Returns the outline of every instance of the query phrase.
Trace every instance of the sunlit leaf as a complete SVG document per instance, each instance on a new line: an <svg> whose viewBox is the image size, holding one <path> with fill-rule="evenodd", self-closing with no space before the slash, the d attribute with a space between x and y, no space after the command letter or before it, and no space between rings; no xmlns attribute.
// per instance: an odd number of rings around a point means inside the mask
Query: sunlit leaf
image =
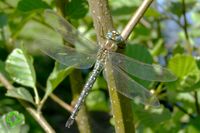
<svg viewBox="0 0 200 133"><path fill-rule="evenodd" d="M194 58L192 56L186 55L182 55L178 54L169 60L169 64L168 67L178 78L179 79L175 82L169 83L168 82L169 88L173 89L171 88L181 91L189 91L194 90L200 88L197 85L199 84L200 76L200 72Z"/></svg>
<svg viewBox="0 0 200 133"><path fill-rule="evenodd" d="M192 95L190 93L182 92L184 93L179 93L176 95L176 99L182 102L187 102L194 103L194 99ZM182 106L181 104L180 106Z"/></svg>
<svg viewBox="0 0 200 133"><path fill-rule="evenodd" d="M193 57L188 55L184 55L178 54L176 55L172 58L169 60L169 64L168 68L179 78L183 78L189 74L193 73L194 74L199 73L199 71L196 63Z"/></svg>
<svg viewBox="0 0 200 133"><path fill-rule="evenodd" d="M6 96L13 97L13 98L22 99L32 103L33 105L34 103L32 96L28 90L24 88L20 87L18 88L9 89L6 94Z"/></svg>
<svg viewBox="0 0 200 133"><path fill-rule="evenodd" d="M9 74L12 79L13 80L18 83L28 87L35 88L35 84L36 80L35 71L33 67L33 61L32 57L28 56L25 51L22 50L18 48L17 48L12 51L12 52L8 57L6 61L6 70Z"/></svg>
<svg viewBox="0 0 200 133"><path fill-rule="evenodd" d="M199 76L196 74L189 74L189 75L184 77L180 82L180 85L185 88L188 88L196 84L199 80Z"/></svg>

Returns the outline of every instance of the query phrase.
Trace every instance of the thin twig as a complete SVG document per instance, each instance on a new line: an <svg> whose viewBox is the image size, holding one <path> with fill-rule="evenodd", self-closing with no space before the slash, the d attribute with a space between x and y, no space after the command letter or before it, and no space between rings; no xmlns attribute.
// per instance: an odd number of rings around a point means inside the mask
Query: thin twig
<svg viewBox="0 0 200 133"><path fill-rule="evenodd" d="M71 112L73 111L73 107L66 103L57 96L56 95L52 93L51 95L50 93L50 98L57 103L63 108L68 111Z"/></svg>
<svg viewBox="0 0 200 133"><path fill-rule="evenodd" d="M74 111L73 110L73 107L66 103L61 99L57 96L55 94L51 93L49 96L50 98L64 109L70 112ZM41 84L37 82L37 87L44 91L45 91L45 89Z"/></svg>
<svg viewBox="0 0 200 133"><path fill-rule="evenodd" d="M45 131L48 133L55 133L54 129L53 129L45 119L41 113L36 111L31 105L24 101L19 99L17 99L24 107L32 116L41 126L44 130ZM0 81L4 86L7 90L9 90L14 89L14 85L13 87L9 82L3 75L3 74L0 73Z"/></svg>
<svg viewBox="0 0 200 133"><path fill-rule="evenodd" d="M121 35L125 41L126 39L127 41L127 39L131 33L134 28L138 23L146 11L153 1L154 0L144 0L140 6L134 14L124 29L121 34Z"/></svg>
<svg viewBox="0 0 200 133"><path fill-rule="evenodd" d="M39 124L44 130L46 133L55 133L55 131L49 124L40 112L39 112L34 109L27 103L22 100L19 100L18 98L18 100L25 108L32 116Z"/></svg>
<svg viewBox="0 0 200 133"><path fill-rule="evenodd" d="M175 106L184 113L191 117L192 118L194 118L194 116L186 111L183 107L176 103L175 102Z"/></svg>
<svg viewBox="0 0 200 133"><path fill-rule="evenodd" d="M3 75L4 74L0 73L0 80L1 82L7 90L9 90L13 89L13 87L9 82Z"/></svg>

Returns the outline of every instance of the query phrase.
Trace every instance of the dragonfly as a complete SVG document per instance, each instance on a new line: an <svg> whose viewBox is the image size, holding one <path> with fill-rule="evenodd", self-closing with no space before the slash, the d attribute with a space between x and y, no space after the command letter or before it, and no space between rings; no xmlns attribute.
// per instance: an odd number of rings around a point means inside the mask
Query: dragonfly
<svg viewBox="0 0 200 133"><path fill-rule="evenodd" d="M55 31L61 35L65 42L66 42L74 47L63 45L59 45L55 42L45 39L39 40L38 44L40 45L39 48L43 53L49 56L60 63L66 66L72 66L78 69L86 69L94 67L90 76L87 80L79 97L73 111L71 115L66 123L66 127L70 127L73 123L75 119L80 108L96 80L102 71L109 88L111 88L113 84L115 84L117 91L123 95L131 99L136 100L145 105L154 106L159 106L159 100L149 91L144 87L135 81L129 76L134 76L141 79L151 81L170 82L176 80L176 77L167 69L157 65L146 64L124 55L116 52L118 48L118 44L123 41L123 39L120 34L116 31L107 32L105 41L103 44L99 45L89 40L84 37L66 20L62 17L58 15L52 10L46 10L44 16L46 21ZM111 75L114 78L110 78Z"/></svg>

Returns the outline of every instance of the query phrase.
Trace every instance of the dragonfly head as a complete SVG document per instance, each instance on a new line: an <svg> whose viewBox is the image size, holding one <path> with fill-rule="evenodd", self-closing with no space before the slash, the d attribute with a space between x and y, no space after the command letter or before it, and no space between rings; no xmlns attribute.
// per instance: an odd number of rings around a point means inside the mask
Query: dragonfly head
<svg viewBox="0 0 200 133"><path fill-rule="evenodd" d="M123 42L123 39L119 32L118 32L114 30L112 31L107 33L106 36L107 40L106 44L109 48L110 49L113 51L116 51L118 47L117 44Z"/></svg>
<svg viewBox="0 0 200 133"><path fill-rule="evenodd" d="M114 30L110 32L109 31L106 35L106 38L109 40L111 40L117 43L119 43L123 42L123 39L119 32L118 32Z"/></svg>

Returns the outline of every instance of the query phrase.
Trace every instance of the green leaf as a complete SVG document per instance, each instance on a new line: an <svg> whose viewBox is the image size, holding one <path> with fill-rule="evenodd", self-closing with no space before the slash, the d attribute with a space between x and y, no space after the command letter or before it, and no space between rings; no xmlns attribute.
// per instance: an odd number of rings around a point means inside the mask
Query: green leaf
<svg viewBox="0 0 200 133"><path fill-rule="evenodd" d="M196 74L191 74L193 73L190 74L186 76L180 81L180 85L184 88L190 88L190 86L192 86L196 84L199 80L199 76Z"/></svg>
<svg viewBox="0 0 200 133"><path fill-rule="evenodd" d="M145 14L146 17L159 17L161 14L158 12L159 11L154 8L149 8Z"/></svg>
<svg viewBox="0 0 200 133"><path fill-rule="evenodd" d="M131 57L137 60L148 64L152 64L153 60L153 59L150 53L144 46L137 44L133 45L127 45L125 50L125 54L130 57ZM148 81L147 81L134 77L134 81L135 80L139 83L143 85L144 87L148 87L148 85L152 82Z"/></svg>
<svg viewBox="0 0 200 133"><path fill-rule="evenodd" d="M185 50L184 50L183 46L179 45L181 44L176 44L174 50L173 51L173 55L179 54L183 54Z"/></svg>
<svg viewBox="0 0 200 133"><path fill-rule="evenodd" d="M137 25L134 29L134 34L135 36L133 37L141 39L149 40L150 36L151 38L152 32L151 30L147 28L142 25Z"/></svg>
<svg viewBox="0 0 200 133"><path fill-rule="evenodd" d="M35 87L36 79L35 72L33 66L33 61L32 57L28 56L25 51L18 48L17 48L12 51L12 52L8 57L6 61L6 70L9 74L12 79L13 80L18 83L32 88L37 88Z"/></svg>
<svg viewBox="0 0 200 133"><path fill-rule="evenodd" d="M181 10L183 10L182 7L182 3L180 2L172 2L170 8L169 7L170 12L174 13L176 15L179 17L181 17L183 11Z"/></svg>
<svg viewBox="0 0 200 133"><path fill-rule="evenodd" d="M25 119L23 114L22 114L17 111L12 111L8 113L3 115L4 116L0 117L0 129L1 133L27 133L28 131L29 130L24 130Z"/></svg>
<svg viewBox="0 0 200 133"><path fill-rule="evenodd" d="M149 51L143 46L139 44L135 44L133 45L129 44L126 46L125 53L126 55L133 58L137 60L148 64L152 64L153 63L153 59Z"/></svg>
<svg viewBox="0 0 200 133"><path fill-rule="evenodd" d="M199 88L198 85L199 85L200 77L200 72L194 58L192 56L188 55L181 54L177 54L169 60L168 68L178 77L178 80L174 82L169 83L167 84L170 89L175 89L181 91L191 91Z"/></svg>
<svg viewBox="0 0 200 133"><path fill-rule="evenodd" d="M22 87L18 87L20 88L14 88L7 91L6 96L9 96L14 98L21 99L25 100L33 104L34 104L34 102L32 96L28 90Z"/></svg>
<svg viewBox="0 0 200 133"><path fill-rule="evenodd" d="M67 67L66 69L66 66L64 66L56 62L54 68L52 72L48 78L47 83L46 94L44 95L48 95L53 92L54 89L64 80L66 76L70 74L74 68L72 67Z"/></svg>
<svg viewBox="0 0 200 133"><path fill-rule="evenodd" d="M45 2L41 0L23 0L19 1L19 2L17 6L17 9L21 11L26 12L35 10L40 9L46 9L51 7Z"/></svg>
<svg viewBox="0 0 200 133"><path fill-rule="evenodd" d="M200 117L198 116L195 118L190 120L189 125L187 128L188 133L199 133L200 129L199 124Z"/></svg>
<svg viewBox="0 0 200 133"><path fill-rule="evenodd" d="M107 85L105 79L103 77L99 76L96 80L96 81L93 86L93 89L101 89L99 88L103 89L107 89Z"/></svg>
<svg viewBox="0 0 200 133"><path fill-rule="evenodd" d="M192 56L188 55L180 54L175 55L173 58L172 57L169 61L169 63L168 67L177 77L182 79L186 76L190 74L197 74L197 73L199 74L198 66L197 65L194 58Z"/></svg>
<svg viewBox="0 0 200 133"><path fill-rule="evenodd" d="M90 92L86 99L86 101L87 109L91 111L103 111L107 112L109 110L108 105L107 103L105 94L101 91L100 90L97 90Z"/></svg>
<svg viewBox="0 0 200 133"><path fill-rule="evenodd" d="M137 108L134 108L134 111L136 119L135 120L140 122L140 126L150 127L152 128L156 128L158 124L159 123L169 120L171 116L169 110L165 109L167 108L161 107L158 109L148 108L150 109L144 110L142 106L137 106Z"/></svg>
<svg viewBox="0 0 200 133"><path fill-rule="evenodd" d="M112 15L115 16L125 15L129 15L130 13L131 12L132 12L138 8L136 6L132 7L134 6L123 6L118 8L117 8L112 11Z"/></svg>
<svg viewBox="0 0 200 133"><path fill-rule="evenodd" d="M0 13L0 28L2 28L7 24L8 20L7 15L5 13L1 12Z"/></svg>
<svg viewBox="0 0 200 133"><path fill-rule="evenodd" d="M78 19L82 18L86 15L88 11L88 7L87 2L86 0L73 0L69 1L69 3L65 6L65 10L64 10L66 15L70 18L73 19Z"/></svg>

